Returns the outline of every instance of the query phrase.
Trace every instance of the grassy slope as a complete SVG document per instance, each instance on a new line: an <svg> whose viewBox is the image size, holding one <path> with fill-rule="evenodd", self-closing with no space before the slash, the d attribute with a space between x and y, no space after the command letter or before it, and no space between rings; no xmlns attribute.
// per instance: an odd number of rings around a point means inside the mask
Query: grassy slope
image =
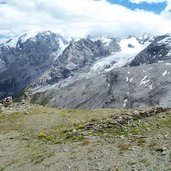
<svg viewBox="0 0 171 171"><path fill-rule="evenodd" d="M169 165L171 161L171 153L170 149L171 139L171 110L151 117L135 120L130 125L118 126L114 126L107 129L91 130L83 130L88 123L95 123L97 124L102 122L107 123L111 116L118 115L126 112L130 114L131 110L104 109L88 110L76 110L48 108L37 106L32 106L32 107L23 111L6 114L1 112L0 117L0 170L38 170L39 167L42 170L46 170L46 164L44 167L44 162L53 160L56 161L60 155L59 161L60 160L64 162L53 164L61 170L67 170L65 167L67 162L73 164L71 156L74 155L64 151L57 153L56 149L65 147L69 149L73 147L76 148L74 152L76 154L76 160L80 160L82 153L86 153L90 150L90 157L94 156L95 158L99 155L98 151L100 146L103 154L105 149L112 156L116 155L118 161L109 161L107 163L101 159L100 163L103 167L103 170L118 170L116 169L125 170L127 167L131 169L134 165L141 170L149 168L156 169L164 168L168 170L171 169ZM91 163L88 166L84 163L80 167L76 162L74 166L76 170L83 170L87 167L88 171L96 167L85 156L83 157ZM161 162L163 163L157 162L159 157L163 157L168 159ZM128 155L132 155L135 161L130 163ZM109 149L114 147L115 151L112 153ZM162 155L162 154L166 148L167 154ZM53 166L49 166L53 171ZM143 155L139 155L144 152L146 153Z"/></svg>

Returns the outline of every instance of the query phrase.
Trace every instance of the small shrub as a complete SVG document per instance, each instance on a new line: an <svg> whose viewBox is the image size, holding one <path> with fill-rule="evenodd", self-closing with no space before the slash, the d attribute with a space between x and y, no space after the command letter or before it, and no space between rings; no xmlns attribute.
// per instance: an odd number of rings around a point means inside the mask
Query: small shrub
<svg viewBox="0 0 171 171"><path fill-rule="evenodd" d="M39 132L37 135L38 138L46 138L47 136L47 134L43 132Z"/></svg>

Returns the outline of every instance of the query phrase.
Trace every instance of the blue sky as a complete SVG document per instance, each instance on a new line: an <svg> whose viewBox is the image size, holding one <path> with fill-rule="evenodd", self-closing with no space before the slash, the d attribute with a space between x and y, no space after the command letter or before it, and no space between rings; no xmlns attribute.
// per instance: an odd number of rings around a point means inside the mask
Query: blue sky
<svg viewBox="0 0 171 171"><path fill-rule="evenodd" d="M151 3L143 2L138 4L129 2L128 0L109 0L107 1L113 4L119 4L133 10L138 9L149 11L151 11L157 14L159 14L164 10L167 5L167 3L165 2L155 3Z"/></svg>

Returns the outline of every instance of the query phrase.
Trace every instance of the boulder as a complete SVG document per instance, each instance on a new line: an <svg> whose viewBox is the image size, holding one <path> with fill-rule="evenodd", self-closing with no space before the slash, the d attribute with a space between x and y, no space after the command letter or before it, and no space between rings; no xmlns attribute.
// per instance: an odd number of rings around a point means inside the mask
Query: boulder
<svg viewBox="0 0 171 171"><path fill-rule="evenodd" d="M4 107L8 107L12 106L13 102L13 100L11 96L7 97L2 100L2 103Z"/></svg>

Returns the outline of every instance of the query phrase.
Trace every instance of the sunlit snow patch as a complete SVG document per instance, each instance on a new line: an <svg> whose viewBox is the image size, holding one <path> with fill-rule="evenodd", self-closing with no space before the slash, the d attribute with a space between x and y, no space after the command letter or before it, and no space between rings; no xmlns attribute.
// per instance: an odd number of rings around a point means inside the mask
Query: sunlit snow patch
<svg viewBox="0 0 171 171"><path fill-rule="evenodd" d="M19 38L21 39L21 43L23 43L27 41L27 40L35 37L38 33L39 32L29 32L24 34Z"/></svg>
<svg viewBox="0 0 171 171"><path fill-rule="evenodd" d="M144 85L148 83L150 81L146 78L148 78L147 74L146 76L144 76L140 82L140 85L144 84Z"/></svg>
<svg viewBox="0 0 171 171"><path fill-rule="evenodd" d="M169 74L169 69L167 69L167 70L163 72L162 76L164 76L168 74Z"/></svg>

